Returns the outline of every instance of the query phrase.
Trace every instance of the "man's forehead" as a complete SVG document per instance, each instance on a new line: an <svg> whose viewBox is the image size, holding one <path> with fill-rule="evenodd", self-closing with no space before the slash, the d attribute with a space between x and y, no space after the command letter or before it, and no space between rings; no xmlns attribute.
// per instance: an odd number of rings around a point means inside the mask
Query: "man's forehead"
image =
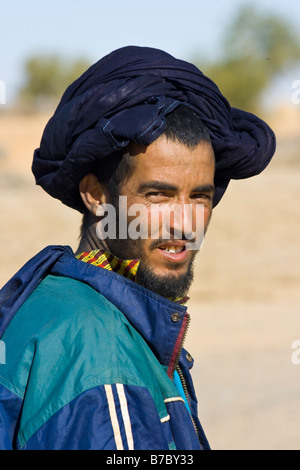
<svg viewBox="0 0 300 470"><path fill-rule="evenodd" d="M162 136L147 147L139 144L131 144L130 151L131 162L133 165L133 171L128 183L145 187L149 187L148 183L158 182L178 186L178 183L195 185L202 183L213 185L215 167L215 163L213 150L210 144L205 142L200 142L195 148L191 149L180 143L170 140Z"/></svg>
<svg viewBox="0 0 300 470"><path fill-rule="evenodd" d="M163 134L147 146L135 142L131 142L128 148L128 153L132 156L136 156L151 155L153 156L169 158L171 162L175 155L191 153L190 154L195 154L196 149L200 151L205 148L210 148L213 155L213 149L210 143L205 141L201 141L196 145L191 148L177 140L168 138Z"/></svg>

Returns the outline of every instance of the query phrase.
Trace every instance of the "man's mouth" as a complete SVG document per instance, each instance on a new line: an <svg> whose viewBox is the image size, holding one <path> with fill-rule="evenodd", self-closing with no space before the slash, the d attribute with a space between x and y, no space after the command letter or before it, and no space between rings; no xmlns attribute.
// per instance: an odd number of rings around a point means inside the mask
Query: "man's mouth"
<svg viewBox="0 0 300 470"><path fill-rule="evenodd" d="M172 246L160 247L158 248L164 251L172 254L179 253L180 253L186 250L186 246L175 246L176 245Z"/></svg>
<svg viewBox="0 0 300 470"><path fill-rule="evenodd" d="M160 254L161 257L167 261L173 263L182 263L186 261L189 253L186 247L186 243L182 241L178 242L170 241L156 246L157 249Z"/></svg>

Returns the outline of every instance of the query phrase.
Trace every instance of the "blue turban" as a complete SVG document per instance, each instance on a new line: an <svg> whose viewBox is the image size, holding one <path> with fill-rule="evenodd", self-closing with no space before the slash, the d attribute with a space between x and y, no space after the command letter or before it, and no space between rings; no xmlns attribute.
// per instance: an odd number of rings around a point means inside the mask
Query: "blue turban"
<svg viewBox="0 0 300 470"><path fill-rule="evenodd" d="M149 145L164 132L166 126L164 117L182 103L191 107L200 117L208 128L216 159L215 190L214 206L220 201L231 179L243 179L259 174L268 164L275 151L275 135L267 124L253 114L231 107L216 85L195 66L187 62L179 60L160 50L144 47L129 46L117 50L106 56L93 65L80 77L67 88L53 116L45 128L39 148L35 150L32 169L37 184L51 195L71 207L82 212L84 208L78 189L80 180L103 159L123 149L132 141L145 145Z"/></svg>

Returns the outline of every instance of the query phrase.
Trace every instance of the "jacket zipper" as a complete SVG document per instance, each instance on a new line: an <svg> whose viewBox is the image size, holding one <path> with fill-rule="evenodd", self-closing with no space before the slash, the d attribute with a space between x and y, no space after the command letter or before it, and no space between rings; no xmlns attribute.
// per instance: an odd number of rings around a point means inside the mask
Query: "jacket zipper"
<svg viewBox="0 0 300 470"><path fill-rule="evenodd" d="M172 380L176 369L177 371L181 381L182 385L187 401L188 401L188 392L186 382L179 366L179 359L182 352L183 347L187 334L190 322L190 318L189 314L185 314L187 315L187 322L183 336L176 358L172 375ZM190 417L198 439L200 443L200 440L198 430L196 424L192 415L190 413Z"/></svg>
<svg viewBox="0 0 300 470"><path fill-rule="evenodd" d="M184 392L187 401L188 403L188 391L185 379L181 370L179 366L177 366L176 370L177 370ZM196 424L193 417L190 412L190 417L196 433L197 437L200 443L200 441L198 431Z"/></svg>
<svg viewBox="0 0 300 470"><path fill-rule="evenodd" d="M187 321L181 343L174 363L174 367L172 372L171 379L173 380L175 370L177 369L179 361L180 356L182 352L183 347L187 334L190 322L190 315L188 314L186 314Z"/></svg>

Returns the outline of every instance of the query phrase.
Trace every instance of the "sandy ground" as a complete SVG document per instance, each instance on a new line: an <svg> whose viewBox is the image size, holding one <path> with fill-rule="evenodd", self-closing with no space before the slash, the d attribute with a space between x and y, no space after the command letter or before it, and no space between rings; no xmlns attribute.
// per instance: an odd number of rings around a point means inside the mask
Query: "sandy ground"
<svg viewBox="0 0 300 470"><path fill-rule="evenodd" d="M206 240L197 261L189 309L192 319L186 345L195 360L193 376L199 402L199 415L213 449L237 450L256 449L285 450L300 449L300 366L292 363L292 342L300 339L299 301L300 267L300 106L278 113L269 120L278 136L278 149L274 160L263 175L241 182L232 182L223 200L215 210ZM66 244L77 248L80 215L48 196L34 184L30 169L33 149L38 146L42 131L50 115L19 115L1 112L0 117L0 184L1 222L0 241L2 249L0 265L0 285L4 284L31 256L48 244Z"/></svg>

